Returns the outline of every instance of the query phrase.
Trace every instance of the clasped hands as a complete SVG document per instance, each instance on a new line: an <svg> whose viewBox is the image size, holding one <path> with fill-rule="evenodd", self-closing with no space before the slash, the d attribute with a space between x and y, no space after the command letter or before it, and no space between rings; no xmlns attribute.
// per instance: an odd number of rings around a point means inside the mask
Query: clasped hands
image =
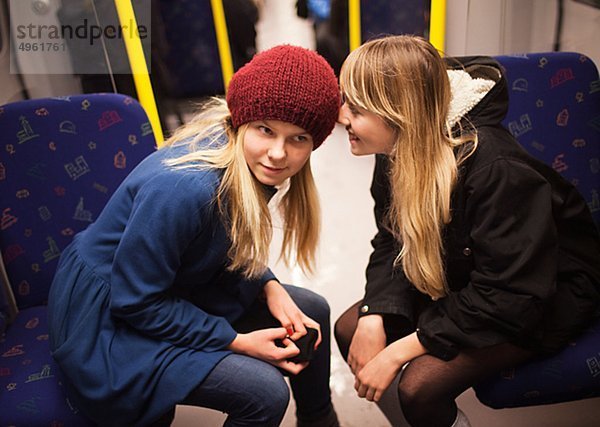
<svg viewBox="0 0 600 427"><path fill-rule="evenodd" d="M361 317L359 321L349 349L348 362L352 372L355 376L355 388L359 396L375 402L379 401L382 395L389 386L405 364L411 360L427 352L425 348L421 345L415 332L388 345L386 343L386 336L382 315L374 314Z"/></svg>
<svg viewBox="0 0 600 427"><path fill-rule="evenodd" d="M294 375L300 373L310 362L301 362L297 363L289 360L300 354L300 350L293 342L307 334L307 327L313 328L318 331L318 336L314 346L315 350L321 342L321 333L319 324L307 316L299 309L285 289L279 282L272 280L264 285L264 295L269 311L280 323L282 327L263 329L243 334L239 334L229 346L232 351L254 357L267 362Z"/></svg>

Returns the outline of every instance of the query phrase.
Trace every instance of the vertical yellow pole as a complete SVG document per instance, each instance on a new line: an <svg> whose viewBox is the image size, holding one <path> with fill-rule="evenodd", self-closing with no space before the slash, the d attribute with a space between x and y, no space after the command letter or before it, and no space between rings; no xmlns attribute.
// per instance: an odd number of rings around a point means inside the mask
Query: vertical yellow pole
<svg viewBox="0 0 600 427"><path fill-rule="evenodd" d="M139 101L146 112L148 116L158 145L162 144L164 139L157 108L146 62L138 30L138 26L132 5L130 0L115 0L115 4L117 11L121 27L124 29L123 34L126 48Z"/></svg>
<svg viewBox="0 0 600 427"><path fill-rule="evenodd" d="M430 21L430 25L429 38L432 45L439 51L443 53L445 50L445 31L446 9L446 0L431 0Z"/></svg>
<svg viewBox="0 0 600 427"><path fill-rule="evenodd" d="M349 45L350 51L352 51L361 45L361 28L360 5L360 0L348 0L348 8L349 30Z"/></svg>
<svg viewBox="0 0 600 427"><path fill-rule="evenodd" d="M222 0L211 0L211 4L218 48L220 58L223 81L225 90L227 90L228 85L233 73L233 66L226 22Z"/></svg>

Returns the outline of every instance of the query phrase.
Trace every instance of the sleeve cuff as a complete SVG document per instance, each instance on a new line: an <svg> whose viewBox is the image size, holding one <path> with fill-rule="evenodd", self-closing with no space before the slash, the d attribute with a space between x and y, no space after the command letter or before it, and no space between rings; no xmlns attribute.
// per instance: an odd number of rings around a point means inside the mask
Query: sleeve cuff
<svg viewBox="0 0 600 427"><path fill-rule="evenodd" d="M358 308L359 313L359 317L372 314L391 315L397 315L405 317L408 319L412 319L412 307L406 304L401 303L379 302L374 302L364 301Z"/></svg>
<svg viewBox="0 0 600 427"><path fill-rule="evenodd" d="M221 335L219 338L222 344L222 350L228 350L227 348L234 340L238 334L233 328L227 321L223 320Z"/></svg>
<svg viewBox="0 0 600 427"><path fill-rule="evenodd" d="M267 282L271 280L275 280L280 283L281 283L270 269L267 269L266 271L261 278L261 287L263 287Z"/></svg>
<svg viewBox="0 0 600 427"><path fill-rule="evenodd" d="M450 348L443 345L433 339L426 334L419 328L416 329L417 336L422 345L427 349L430 354L436 357L445 361L451 360L458 354L458 350L454 348Z"/></svg>

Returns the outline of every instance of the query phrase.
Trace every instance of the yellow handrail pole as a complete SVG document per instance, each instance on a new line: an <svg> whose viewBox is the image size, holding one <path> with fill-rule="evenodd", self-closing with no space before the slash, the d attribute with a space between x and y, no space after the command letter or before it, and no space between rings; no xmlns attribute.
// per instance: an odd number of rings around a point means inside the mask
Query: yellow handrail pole
<svg viewBox="0 0 600 427"><path fill-rule="evenodd" d="M130 0L114 0L123 34L126 48L139 101L149 118L156 140L158 146L162 145L164 138L153 91L138 29L138 26L132 5Z"/></svg>
<svg viewBox="0 0 600 427"><path fill-rule="evenodd" d="M445 32L446 10L446 0L431 0L430 23L429 40L434 47L443 54L445 51Z"/></svg>
<svg viewBox="0 0 600 427"><path fill-rule="evenodd" d="M361 42L361 28L360 5L360 0L348 0L348 8L349 30L349 47L350 51L352 51L360 46Z"/></svg>
<svg viewBox="0 0 600 427"><path fill-rule="evenodd" d="M221 70L225 91L226 91L233 74L233 66L229 40L226 22L222 0L211 0L211 4L219 54L221 65Z"/></svg>

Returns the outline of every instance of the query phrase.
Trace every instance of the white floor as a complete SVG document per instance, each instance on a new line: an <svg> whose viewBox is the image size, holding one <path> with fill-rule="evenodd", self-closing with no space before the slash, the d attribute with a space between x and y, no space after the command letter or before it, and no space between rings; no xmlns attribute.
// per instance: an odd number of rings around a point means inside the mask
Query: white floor
<svg viewBox="0 0 600 427"><path fill-rule="evenodd" d="M313 277L306 277L295 269L289 269L273 260L273 269L281 281L309 288L321 294L329 301L332 312L332 322L350 305L361 298L364 285L364 272L370 252L370 239L374 236L375 228L372 212L373 203L369 193L370 182L373 166L373 157L357 158L350 154L345 130L338 126L321 148L314 152L311 160L316 181L320 191L323 217L322 234L318 267ZM510 410L495 411L485 407L478 402L471 391L467 391L459 399L459 404L471 420L473 427L587 427L600 426L600 399L596 399L561 405ZM336 345L332 343L332 370L331 383L334 405L344 427L384 427L392 425L375 405L357 397L353 387L353 377L339 354ZM264 6L258 29L257 43L259 51L282 42L314 48L314 39L310 23L296 18L294 8L295 0L263 0ZM220 426L226 416L215 411L179 406L173 427L209 426ZM294 404L292 400L283 422L282 427L295 427ZM394 425L403 426L402 421L396 421Z"/></svg>

